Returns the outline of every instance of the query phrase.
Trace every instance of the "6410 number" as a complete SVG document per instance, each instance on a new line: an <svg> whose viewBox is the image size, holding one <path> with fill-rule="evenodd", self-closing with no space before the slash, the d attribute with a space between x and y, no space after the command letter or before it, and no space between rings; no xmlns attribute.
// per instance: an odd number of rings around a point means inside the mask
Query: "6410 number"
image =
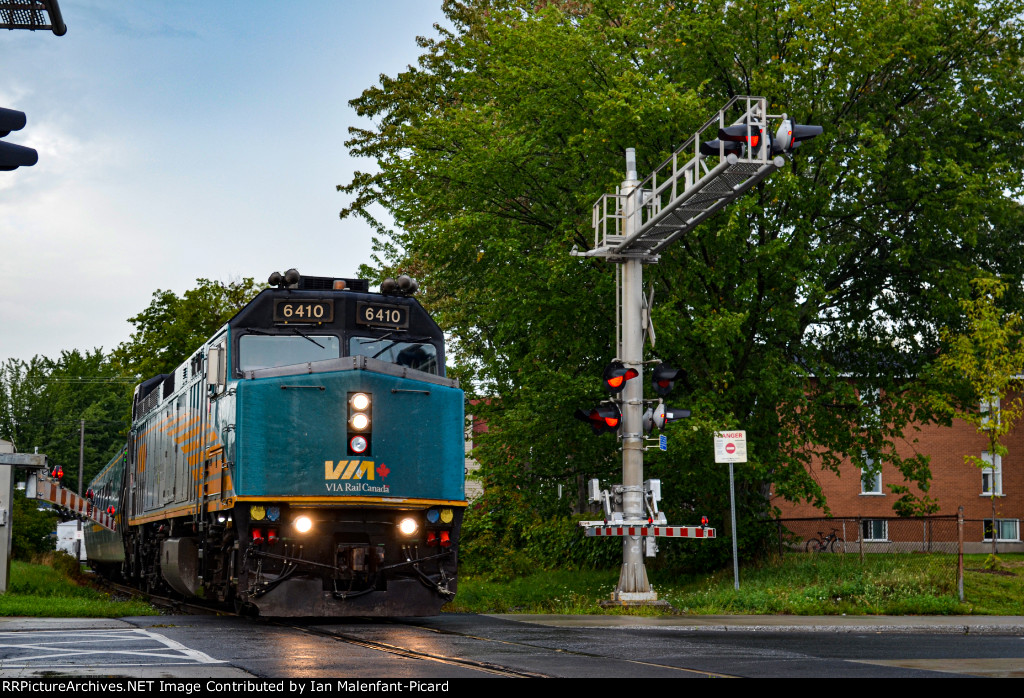
<svg viewBox="0 0 1024 698"><path fill-rule="evenodd" d="M407 308L400 306L396 306L366 303L358 303L357 308L356 320L358 324L376 326L381 326L399 329L407 327L409 318Z"/></svg>
<svg viewBox="0 0 1024 698"><path fill-rule="evenodd" d="M277 300L274 306L274 322L293 323L323 323L333 321L333 301L328 300L314 301Z"/></svg>

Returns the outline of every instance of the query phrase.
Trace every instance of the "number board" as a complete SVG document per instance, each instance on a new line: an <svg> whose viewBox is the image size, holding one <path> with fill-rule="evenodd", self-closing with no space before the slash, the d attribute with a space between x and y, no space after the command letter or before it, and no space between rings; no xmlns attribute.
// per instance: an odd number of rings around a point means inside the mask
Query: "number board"
<svg viewBox="0 0 1024 698"><path fill-rule="evenodd" d="M378 326L400 329L408 328L409 322L409 307L360 302L357 303L356 324Z"/></svg>
<svg viewBox="0 0 1024 698"><path fill-rule="evenodd" d="M300 300L278 299L274 301L273 321L277 323L302 323L311 324L333 322L333 300Z"/></svg>

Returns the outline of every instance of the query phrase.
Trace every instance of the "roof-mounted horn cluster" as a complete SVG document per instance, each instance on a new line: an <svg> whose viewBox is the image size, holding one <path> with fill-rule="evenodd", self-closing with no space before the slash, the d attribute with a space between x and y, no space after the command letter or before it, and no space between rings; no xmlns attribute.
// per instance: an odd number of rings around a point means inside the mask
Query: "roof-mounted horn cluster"
<svg viewBox="0 0 1024 698"><path fill-rule="evenodd" d="M418 282L407 275L402 274L396 279L390 277L383 280L380 287L380 293L387 295L413 296L418 289Z"/></svg>
<svg viewBox="0 0 1024 698"><path fill-rule="evenodd" d="M297 269L291 268L284 273L284 275L276 271L272 273L268 279L268 283L279 288L297 288L301 277Z"/></svg>

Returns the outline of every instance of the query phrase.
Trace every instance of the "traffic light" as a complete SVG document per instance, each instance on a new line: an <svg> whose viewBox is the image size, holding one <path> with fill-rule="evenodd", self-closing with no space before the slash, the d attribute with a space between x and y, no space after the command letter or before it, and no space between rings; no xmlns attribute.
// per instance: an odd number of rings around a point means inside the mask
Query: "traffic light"
<svg viewBox="0 0 1024 698"><path fill-rule="evenodd" d="M675 369L665 363L660 363L652 370L652 384L655 391L659 396L667 396L673 388L676 380L686 375L684 371Z"/></svg>
<svg viewBox="0 0 1024 698"><path fill-rule="evenodd" d="M784 114L783 120L772 144L772 154L792 153L803 142L823 134L823 127L818 125L799 125Z"/></svg>
<svg viewBox="0 0 1024 698"><path fill-rule="evenodd" d="M626 381L639 376L639 371L631 367L627 369L621 361L613 361L606 366L603 375L603 383L606 390L612 394L617 394L623 391Z"/></svg>
<svg viewBox="0 0 1024 698"><path fill-rule="evenodd" d="M621 413L619 407L613 403L602 403L588 412L581 409L577 410L574 416L582 421L589 423L594 433L598 435L605 433L618 431L621 420Z"/></svg>
<svg viewBox="0 0 1024 698"><path fill-rule="evenodd" d="M37 150L11 143L0 141L0 170L9 171L16 169L21 166L31 166L36 164L38 160ZM22 129L26 123L26 117L23 112L4 108L0 108L0 138L6 137L10 132Z"/></svg>

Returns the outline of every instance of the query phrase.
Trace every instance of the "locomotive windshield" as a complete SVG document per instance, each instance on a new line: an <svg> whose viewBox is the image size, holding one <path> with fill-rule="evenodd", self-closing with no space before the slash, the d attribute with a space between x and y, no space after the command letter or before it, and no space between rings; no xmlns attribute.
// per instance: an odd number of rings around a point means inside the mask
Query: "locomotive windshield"
<svg viewBox="0 0 1024 698"><path fill-rule="evenodd" d="M340 358L340 341L337 336L300 334L292 335L260 335L248 334L241 337L239 343L239 367L242 371L276 367Z"/></svg>
<svg viewBox="0 0 1024 698"><path fill-rule="evenodd" d="M438 371L437 350L433 345L428 343L393 340L386 335L378 338L368 337L351 337L349 341L349 356L365 356L407 367L417 370L437 375Z"/></svg>

